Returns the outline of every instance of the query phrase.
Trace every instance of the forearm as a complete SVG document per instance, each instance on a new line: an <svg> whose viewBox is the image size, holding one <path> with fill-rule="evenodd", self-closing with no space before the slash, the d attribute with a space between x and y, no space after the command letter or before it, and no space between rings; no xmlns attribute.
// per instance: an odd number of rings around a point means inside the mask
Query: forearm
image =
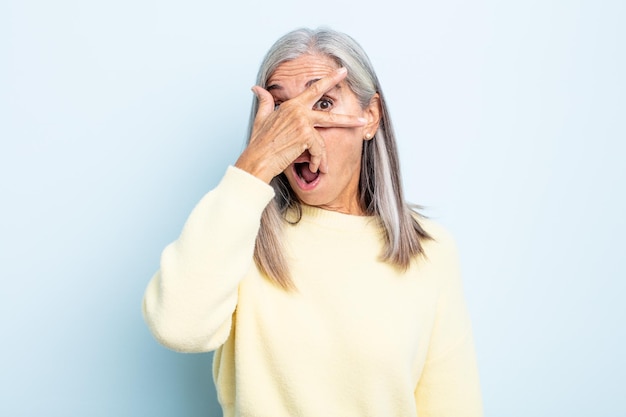
<svg viewBox="0 0 626 417"><path fill-rule="evenodd" d="M179 238L164 249L161 259L161 268L152 279L145 293L143 306L144 316L152 332L159 342L174 350L192 352L213 350L225 341L230 331L230 320L237 303L237 290L239 282L253 265L254 245L263 210L273 196L273 189L247 173L231 167L217 187L206 195L193 210L187 221Z"/></svg>

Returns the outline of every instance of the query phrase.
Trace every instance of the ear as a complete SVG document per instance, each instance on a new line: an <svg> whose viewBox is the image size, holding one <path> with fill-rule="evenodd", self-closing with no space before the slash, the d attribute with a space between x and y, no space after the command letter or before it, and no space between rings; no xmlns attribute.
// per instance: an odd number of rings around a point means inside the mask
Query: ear
<svg viewBox="0 0 626 417"><path fill-rule="evenodd" d="M371 140L375 135L377 130L378 130L381 114L382 113L381 108L380 97L378 93L375 93L371 100L369 104L364 110L364 117L368 120L367 124L363 128L363 134L364 140Z"/></svg>

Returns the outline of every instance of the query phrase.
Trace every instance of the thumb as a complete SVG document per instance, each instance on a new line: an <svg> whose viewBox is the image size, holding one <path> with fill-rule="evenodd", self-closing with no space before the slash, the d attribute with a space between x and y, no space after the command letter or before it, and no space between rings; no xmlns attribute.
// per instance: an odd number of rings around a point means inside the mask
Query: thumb
<svg viewBox="0 0 626 417"><path fill-rule="evenodd" d="M271 114L274 110L274 99L272 95L266 90L259 86L253 86L252 90L258 99L259 105L256 116L257 121L260 117L261 121Z"/></svg>

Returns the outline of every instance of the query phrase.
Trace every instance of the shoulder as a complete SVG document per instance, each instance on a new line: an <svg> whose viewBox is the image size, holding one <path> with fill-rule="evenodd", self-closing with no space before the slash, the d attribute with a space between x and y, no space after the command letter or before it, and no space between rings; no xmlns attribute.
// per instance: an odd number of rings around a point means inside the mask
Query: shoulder
<svg viewBox="0 0 626 417"><path fill-rule="evenodd" d="M423 230L429 237L423 240L425 245L444 247L456 250L456 242L453 236L448 229L436 221L423 216L418 213L413 213L413 216Z"/></svg>
<svg viewBox="0 0 626 417"><path fill-rule="evenodd" d="M422 216L416 213L414 217L428 237L421 239L424 257L428 263L444 264L455 267L458 263L458 250L455 238L445 227L436 221Z"/></svg>

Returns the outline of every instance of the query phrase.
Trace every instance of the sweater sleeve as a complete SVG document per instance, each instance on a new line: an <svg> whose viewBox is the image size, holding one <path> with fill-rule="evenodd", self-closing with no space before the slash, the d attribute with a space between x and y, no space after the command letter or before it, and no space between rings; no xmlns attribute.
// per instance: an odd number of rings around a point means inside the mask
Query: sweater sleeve
<svg viewBox="0 0 626 417"><path fill-rule="evenodd" d="M457 250L454 241L445 233L436 233L434 245L438 247L431 253L427 253L428 261L434 263L434 267L442 271L442 285L438 300L435 320L431 336L428 353L421 376L415 391L416 406L420 417L479 417L483 415L479 378L469 316L464 301Z"/></svg>
<svg viewBox="0 0 626 417"><path fill-rule="evenodd" d="M272 187L253 176L234 167L229 167L219 185L204 196L191 213L178 239L165 248L161 257L161 268L153 277L145 292L143 303L144 318L154 337L167 348L183 352L201 352L213 350L223 344L230 334L231 318L237 304L238 284L252 266L255 240L259 229L261 214L274 195Z"/></svg>

